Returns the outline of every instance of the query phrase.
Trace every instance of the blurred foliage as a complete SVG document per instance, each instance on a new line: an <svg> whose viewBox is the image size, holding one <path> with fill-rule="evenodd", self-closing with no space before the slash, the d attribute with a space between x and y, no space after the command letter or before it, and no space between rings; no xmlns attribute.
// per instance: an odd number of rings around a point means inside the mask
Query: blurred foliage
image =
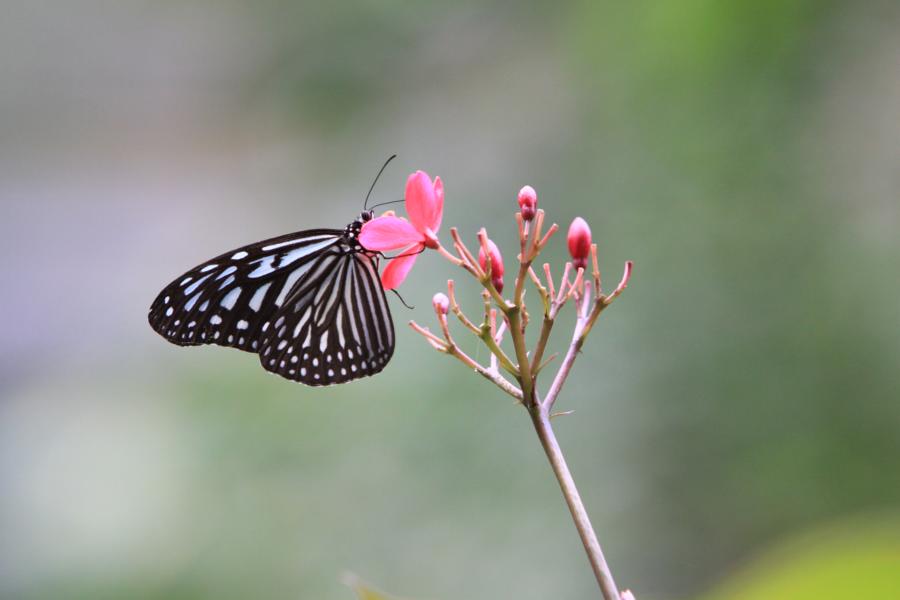
<svg viewBox="0 0 900 600"><path fill-rule="evenodd" d="M354 575L345 575L344 579L344 583L353 589L358 597L358 600L391 600L388 596L383 593L376 591L366 583L362 582L359 578Z"/></svg>
<svg viewBox="0 0 900 600"><path fill-rule="evenodd" d="M896 505L900 498L900 479L883 475L900 467L898 388L897 279L882 277L899 264L896 239L886 246L868 238L856 219L866 200L841 198L828 185L828 164L821 147L841 142L820 129L823 95L834 75L822 67L823 55L840 39L839 19L846 18L847 6L811 1L698 2L585 3L574 24L573 55L585 86L583 116L594 136L583 140L571 180L595 192L602 200L594 218L607 248L627 248L638 269L627 301L644 322L627 350L642 359L641 377L634 395L648 403L644 435L633 437L638 469L653 490L628 509L632 519L651 519L631 563L645 568L649 559L668 573L669 581L695 579L715 564L721 568L748 547L784 530L870 506ZM705 555L699 562L673 563L670 558L688 546ZM679 531L661 545L657 527ZM881 267L856 269L872 260Z"/></svg>
<svg viewBox="0 0 900 600"><path fill-rule="evenodd" d="M769 550L760 558L731 576L709 595L703 596L702 600L819 600L826 598L888 599L896 597L900 586L900 523L896 517L890 519L879 517L835 525L785 542Z"/></svg>

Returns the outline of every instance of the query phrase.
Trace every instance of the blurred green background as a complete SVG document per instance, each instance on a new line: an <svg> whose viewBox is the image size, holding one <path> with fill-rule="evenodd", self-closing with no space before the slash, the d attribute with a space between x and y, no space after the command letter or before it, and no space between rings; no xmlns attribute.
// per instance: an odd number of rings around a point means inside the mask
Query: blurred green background
<svg viewBox="0 0 900 600"><path fill-rule="evenodd" d="M565 227L578 214L589 220L610 282L628 258L637 263L632 285L596 328L558 406L578 414L558 421L557 431L619 583L643 600L792 598L800 577L822 586L844 567L857 597L900 598L900 475L900 5L893 1L745 0L409 3L381 0L342 3L77 0L65 3L3 2L0 24L0 264L4 273L0 379L0 596L9 598L350 599L340 575L348 569L387 590L419 598L597 598L595 584L558 489L524 413L488 384L427 347L403 325L411 318L430 323L430 296L458 273L434 255L423 255L402 290L413 312L391 299L399 334L396 357L380 377L316 391L266 375L251 355L217 348L182 350L163 342L146 324L146 310L161 286L197 262L238 245L304 227L342 226L357 214L373 175L389 153L400 155L375 189L379 202L401 197L406 174L420 167L446 181L445 226L458 225L470 239L482 224L513 260L515 191L531 183L550 218ZM549 253L555 265L565 258L562 235ZM827 554L814 531L828 531Z"/></svg>

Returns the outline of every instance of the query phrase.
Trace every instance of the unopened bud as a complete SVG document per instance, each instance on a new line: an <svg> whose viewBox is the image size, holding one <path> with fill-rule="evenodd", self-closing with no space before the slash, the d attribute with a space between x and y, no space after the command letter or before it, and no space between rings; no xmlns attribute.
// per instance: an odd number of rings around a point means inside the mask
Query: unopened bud
<svg viewBox="0 0 900 600"><path fill-rule="evenodd" d="M570 226L567 239L569 251L573 261L573 265L577 268L587 268L587 259L591 251L591 231L586 221L580 217L576 217Z"/></svg>
<svg viewBox="0 0 900 600"><path fill-rule="evenodd" d="M635 600L635 597L633 593L629 590L623 590L620 594L620 596L621 600Z"/></svg>
<svg viewBox="0 0 900 600"><path fill-rule="evenodd" d="M439 292L434 295L432 301L433 306L436 313L444 315L448 314L450 303L448 296L444 294Z"/></svg>
<svg viewBox="0 0 900 600"><path fill-rule="evenodd" d="M492 283L494 287L498 293L502 293L504 285L503 277L492 276Z"/></svg>
<svg viewBox="0 0 900 600"><path fill-rule="evenodd" d="M494 286L498 292L502 292L503 286L503 281L504 267L502 257L498 248L493 241L487 240L486 244L490 258L491 278ZM478 261L483 270L487 271L487 257L484 251L484 246L479 251Z"/></svg>
<svg viewBox="0 0 900 600"><path fill-rule="evenodd" d="M537 207L537 195L535 190L531 186L527 185L522 187L518 194L518 202L522 216L525 221L529 221L533 219L536 213Z"/></svg>

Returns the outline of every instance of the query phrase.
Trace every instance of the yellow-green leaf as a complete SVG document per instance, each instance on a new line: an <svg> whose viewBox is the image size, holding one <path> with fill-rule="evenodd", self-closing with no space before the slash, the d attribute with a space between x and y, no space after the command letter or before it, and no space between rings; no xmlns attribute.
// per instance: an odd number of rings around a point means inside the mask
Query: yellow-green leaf
<svg viewBox="0 0 900 600"><path fill-rule="evenodd" d="M847 522L808 534L788 541L774 548L753 563L735 573L701 600L821 600L831 598L856 598L870 600L896 598L900 588L900 517L887 518L881 517Z"/></svg>

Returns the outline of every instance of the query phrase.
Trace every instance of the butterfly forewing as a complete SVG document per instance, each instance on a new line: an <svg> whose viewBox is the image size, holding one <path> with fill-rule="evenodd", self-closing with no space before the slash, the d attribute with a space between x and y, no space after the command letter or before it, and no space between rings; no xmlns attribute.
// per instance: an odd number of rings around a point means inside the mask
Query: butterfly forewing
<svg viewBox="0 0 900 600"><path fill-rule="evenodd" d="M320 252L342 241L342 230L318 229L281 236L232 250L199 265L169 284L157 297L150 308L149 321L154 330L173 343L180 345L217 344L254 352L258 351L261 328L286 300L288 293L315 261Z"/></svg>
<svg viewBox="0 0 900 600"><path fill-rule="evenodd" d="M341 383L380 372L393 355L394 333L392 320L374 259L364 253L349 251L336 244L315 260L305 277L299 280L290 293L286 302L275 315L271 325L264 328L259 354L264 368L290 379L314 386Z"/></svg>

